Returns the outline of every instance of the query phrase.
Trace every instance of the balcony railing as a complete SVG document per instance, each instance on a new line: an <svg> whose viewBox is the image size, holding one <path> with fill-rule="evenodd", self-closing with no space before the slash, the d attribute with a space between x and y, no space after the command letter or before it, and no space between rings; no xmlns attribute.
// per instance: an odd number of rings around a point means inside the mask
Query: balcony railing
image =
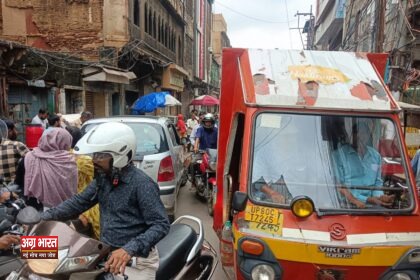
<svg viewBox="0 0 420 280"><path fill-rule="evenodd" d="M167 57L173 62L176 62L176 57L175 53L168 49L163 45L151 36L149 34L145 33L144 40L146 43L148 45L155 50Z"/></svg>

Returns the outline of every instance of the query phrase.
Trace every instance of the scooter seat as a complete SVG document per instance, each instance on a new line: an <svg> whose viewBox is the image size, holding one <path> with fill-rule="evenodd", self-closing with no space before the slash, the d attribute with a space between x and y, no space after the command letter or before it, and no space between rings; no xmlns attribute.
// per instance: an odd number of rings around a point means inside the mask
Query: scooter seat
<svg viewBox="0 0 420 280"><path fill-rule="evenodd" d="M193 229L189 225L183 224L175 224L171 226L169 234L156 244L159 255L160 261L158 270L156 274L156 279L160 280L163 279L171 279L183 268L186 263L187 258L190 251L192 247L195 243L197 239L197 235Z"/></svg>

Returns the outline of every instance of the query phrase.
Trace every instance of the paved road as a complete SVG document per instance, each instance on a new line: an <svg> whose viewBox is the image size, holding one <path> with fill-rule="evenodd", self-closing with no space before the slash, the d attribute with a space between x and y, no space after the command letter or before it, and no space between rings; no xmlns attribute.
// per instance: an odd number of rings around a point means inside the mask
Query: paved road
<svg viewBox="0 0 420 280"><path fill-rule="evenodd" d="M187 185L182 188L179 193L177 209L176 213L176 217L183 215L190 215L195 216L201 219L203 223L205 231L205 239L213 246L217 253L219 253L219 241L212 227L213 222L212 218L208 214L206 204L197 199L194 191L188 182ZM220 259L212 279L222 280L226 280L227 278L221 267Z"/></svg>

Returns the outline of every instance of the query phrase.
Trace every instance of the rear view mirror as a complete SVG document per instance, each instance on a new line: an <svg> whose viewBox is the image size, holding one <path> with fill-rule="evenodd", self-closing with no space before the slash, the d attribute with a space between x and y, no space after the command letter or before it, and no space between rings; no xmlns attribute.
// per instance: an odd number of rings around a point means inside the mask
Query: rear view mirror
<svg viewBox="0 0 420 280"><path fill-rule="evenodd" d="M248 199L247 193L236 191L234 194L232 204L232 210L239 212L243 211L245 210Z"/></svg>
<svg viewBox="0 0 420 280"><path fill-rule="evenodd" d="M5 219L1 221L0 224L0 232L2 232L2 233L6 231L7 229L8 231L13 224L12 223L12 222L7 219Z"/></svg>
<svg viewBox="0 0 420 280"><path fill-rule="evenodd" d="M41 219L39 212L34 208L30 206L27 207L21 210L17 216L17 221L19 224L26 225L31 225L39 223Z"/></svg>

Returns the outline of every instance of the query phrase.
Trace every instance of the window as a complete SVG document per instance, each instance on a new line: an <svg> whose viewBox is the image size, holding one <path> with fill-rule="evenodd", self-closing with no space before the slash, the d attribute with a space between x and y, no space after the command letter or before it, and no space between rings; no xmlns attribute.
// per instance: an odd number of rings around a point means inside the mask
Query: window
<svg viewBox="0 0 420 280"><path fill-rule="evenodd" d="M160 42L161 40L161 35L162 37L161 30L161 19L159 14L158 19L157 33L157 37L156 35L158 41Z"/></svg>
<svg viewBox="0 0 420 280"><path fill-rule="evenodd" d="M149 26L148 19L149 21L148 6L146 2L145 7L144 14L144 18L145 32L148 33L149 31Z"/></svg>
<svg viewBox="0 0 420 280"><path fill-rule="evenodd" d="M182 66L182 57L183 51L181 38L182 37L178 36L178 47L177 51L178 55L178 64L181 64Z"/></svg>
<svg viewBox="0 0 420 280"><path fill-rule="evenodd" d="M172 140L173 146L177 146L182 144L181 143L178 135L175 128L171 123L169 126L168 124L168 128L171 140Z"/></svg>
<svg viewBox="0 0 420 280"><path fill-rule="evenodd" d="M165 135L162 125L150 123L128 122L123 122L132 128L136 136L137 144L135 159L140 161L146 155L150 155L165 152L169 150L168 144ZM87 125L82 128L82 132L85 133L100 124L98 123L93 123Z"/></svg>
<svg viewBox="0 0 420 280"><path fill-rule="evenodd" d="M168 26L169 25L165 24L164 39L164 44L167 48L168 46L168 38L167 40L168 34Z"/></svg>
<svg viewBox="0 0 420 280"><path fill-rule="evenodd" d="M152 36L155 38L157 38L157 25L156 27L157 23L156 12L154 12L153 17L153 27Z"/></svg>
<svg viewBox="0 0 420 280"><path fill-rule="evenodd" d="M139 0L134 0L134 4L133 13L134 13L133 20L134 24L138 26L140 25L140 13Z"/></svg>
<svg viewBox="0 0 420 280"><path fill-rule="evenodd" d="M160 32L161 36L160 41L163 45L164 41L164 25L163 18L160 26Z"/></svg>
<svg viewBox="0 0 420 280"><path fill-rule="evenodd" d="M148 27L148 32L151 36L152 35L153 29L153 18L151 9L149 7L149 11L148 22L149 22Z"/></svg>
<svg viewBox="0 0 420 280"><path fill-rule="evenodd" d="M393 122L389 119L354 116L332 116L262 113L256 117L253 149L250 197L257 203L278 204L288 206L293 198L302 195L310 197L318 211L326 213L342 212L347 213L356 211L380 213L407 210L413 207L414 196L410 186L403 186L400 182L400 174L407 176L406 167L402 159L401 146L397 137L397 131Z"/></svg>

